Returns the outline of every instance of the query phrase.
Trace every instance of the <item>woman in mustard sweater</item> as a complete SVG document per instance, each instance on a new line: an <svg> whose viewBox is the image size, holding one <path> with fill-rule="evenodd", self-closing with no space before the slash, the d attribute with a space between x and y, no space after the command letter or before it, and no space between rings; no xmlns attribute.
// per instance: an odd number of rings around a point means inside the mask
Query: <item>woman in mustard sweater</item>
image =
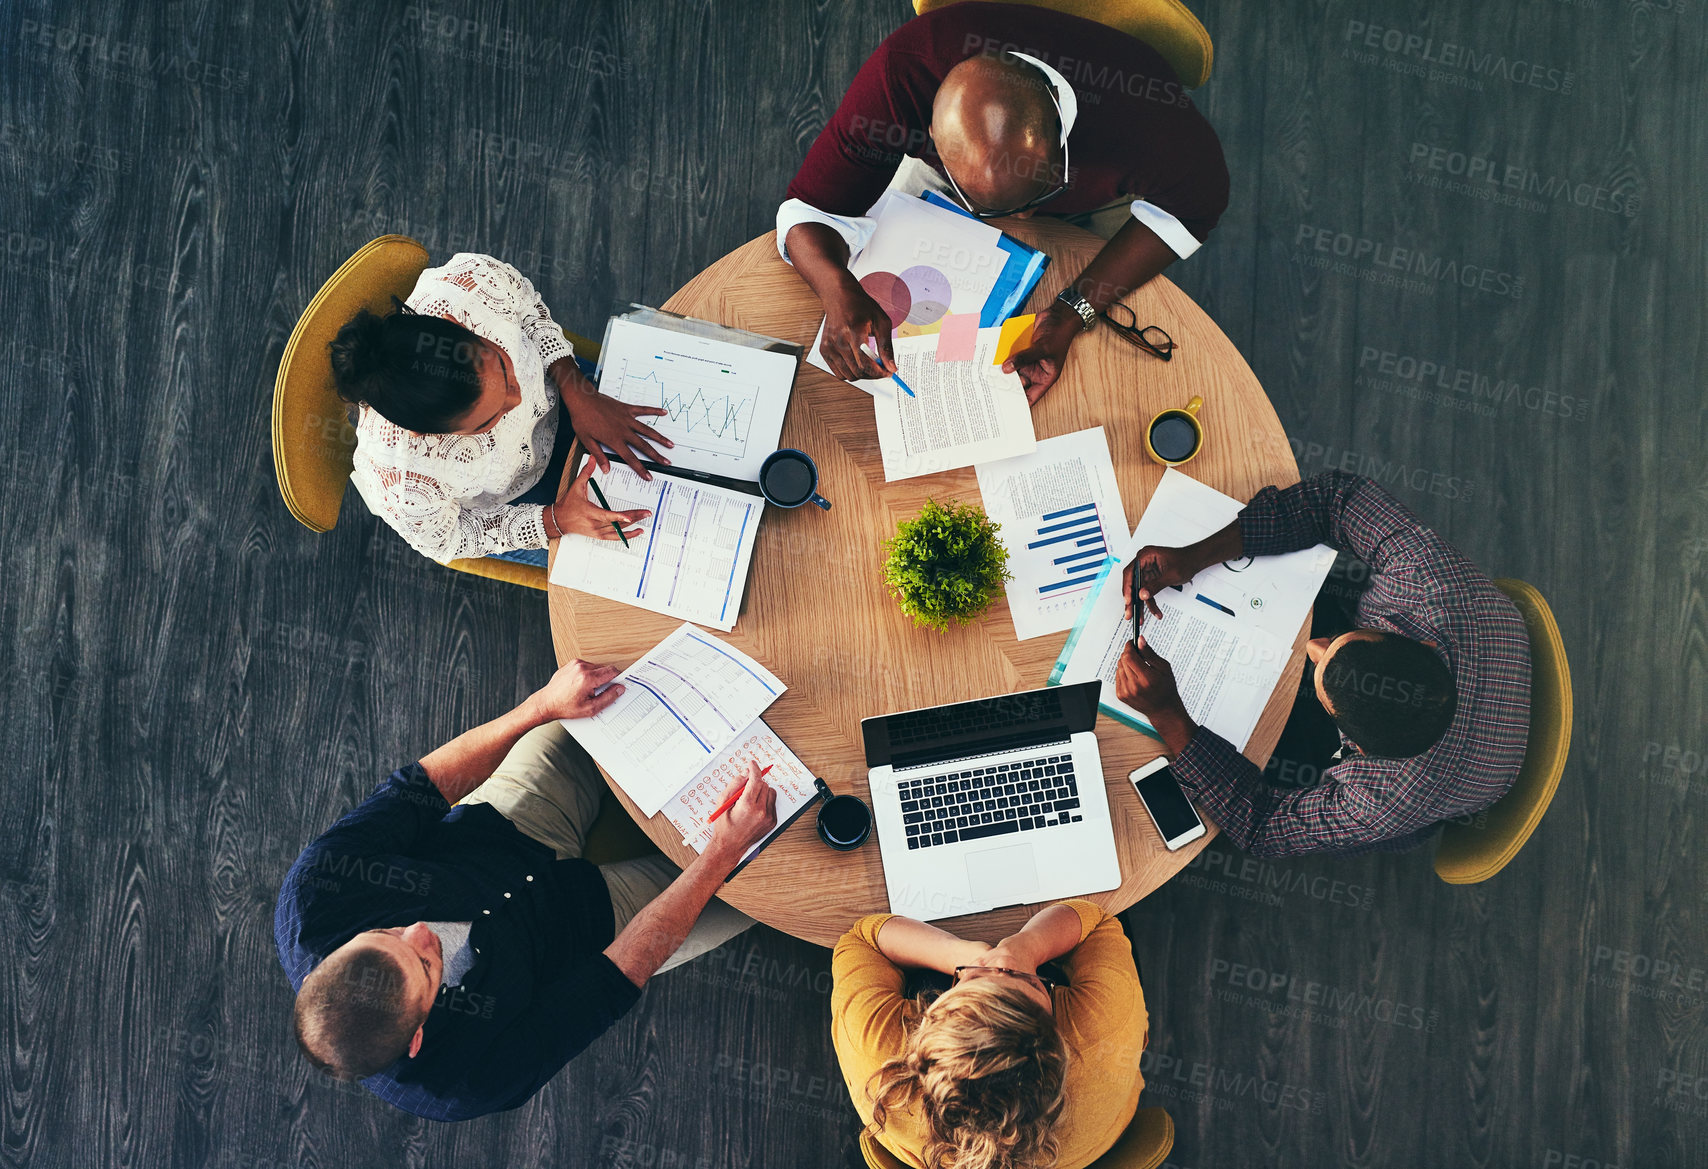
<svg viewBox="0 0 1708 1169"><path fill-rule="evenodd" d="M1082 1169L1114 1145L1132 1119L1143 1087L1140 1059L1148 1038L1148 1015L1129 943L1118 920L1090 901L1076 900L1049 907L997 945L963 939L915 919L885 914L864 917L840 940L833 955L833 1041L852 1099L870 1134L901 1162L919 1169ZM904 968L933 969L954 979L949 990L903 998ZM1066 974L1063 980L1038 970L1052 961Z"/></svg>

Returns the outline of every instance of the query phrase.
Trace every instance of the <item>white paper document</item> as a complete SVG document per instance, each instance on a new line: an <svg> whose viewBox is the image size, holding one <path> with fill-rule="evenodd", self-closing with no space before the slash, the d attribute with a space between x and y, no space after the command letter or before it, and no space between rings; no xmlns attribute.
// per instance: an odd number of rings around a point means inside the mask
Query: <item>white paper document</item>
<svg viewBox="0 0 1708 1169"><path fill-rule="evenodd" d="M1008 550L1011 576L1005 587L1018 640L1069 630L1096 583L1105 558L1126 545L1127 523L1104 429L1096 427L1039 441L1033 453L977 465L976 470L984 507L991 520L1001 525L1000 538Z"/></svg>
<svg viewBox="0 0 1708 1169"><path fill-rule="evenodd" d="M666 414L641 419L677 444L659 452L671 460L672 465L756 483L762 461L777 448L797 364L796 355L735 344L728 341L663 328L619 317L610 321L600 358L601 392L631 404L661 407Z"/></svg>
<svg viewBox="0 0 1708 1169"><path fill-rule="evenodd" d="M758 852L818 796L811 771L761 718L748 725L719 759L708 765L661 808L667 818L682 835L683 843L703 853L715 826L707 822L720 803L730 783L745 776L749 762L757 762L761 768L771 767L763 780L776 790L777 828L745 853L744 860Z"/></svg>
<svg viewBox="0 0 1708 1169"><path fill-rule="evenodd" d="M709 764L718 761L743 732L787 687L759 662L715 636L685 623L613 680L626 688L622 696L595 717L563 721L563 725L649 818Z"/></svg>
<svg viewBox="0 0 1708 1169"><path fill-rule="evenodd" d="M998 245L1003 233L987 223L911 196L888 192L869 211L878 221L868 244L849 262L849 271L890 316L898 341L921 329L934 327L946 314L981 313L1009 258ZM888 378L849 382L879 398L901 393ZM823 334L822 322L807 360L831 373L820 351ZM934 333L928 334L933 350L937 340Z"/></svg>
<svg viewBox="0 0 1708 1169"><path fill-rule="evenodd" d="M1138 628L1148 642L1173 668L1182 700L1191 717L1243 751L1290 658L1292 642L1334 560L1334 549L1320 545L1279 556L1245 559L1207 568L1185 585L1166 588L1155 594L1162 618L1146 613ZM1137 549L1148 545L1183 546L1208 536L1234 520L1245 505L1171 468L1165 474L1131 538L1105 568L1052 672L1051 683L1067 684L1101 678L1104 684L1100 707L1113 717L1154 734L1150 722L1115 696L1115 673L1120 656L1135 631L1123 614L1122 571Z"/></svg>
<svg viewBox="0 0 1708 1169"><path fill-rule="evenodd" d="M900 376L915 393L874 397L874 409L886 481L906 479L1031 452L1037 447L1030 409L1018 374L1004 374L992 360L1000 329L980 329L973 361L935 361L936 336L897 338L894 349Z"/></svg>
<svg viewBox="0 0 1708 1169"><path fill-rule="evenodd" d="M763 497L655 472L652 482L643 481L625 465L613 459L610 472L595 475L613 511L651 509L640 536L630 538L628 544L576 534L564 535L551 575L551 583L727 631L733 628L739 613L763 507Z"/></svg>

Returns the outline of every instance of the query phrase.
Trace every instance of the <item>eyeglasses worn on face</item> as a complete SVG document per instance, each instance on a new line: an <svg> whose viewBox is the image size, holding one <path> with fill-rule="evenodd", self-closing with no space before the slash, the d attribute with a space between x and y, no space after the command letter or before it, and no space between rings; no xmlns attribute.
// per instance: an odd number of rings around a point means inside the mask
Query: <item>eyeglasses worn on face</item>
<svg viewBox="0 0 1708 1169"><path fill-rule="evenodd" d="M951 189L964 208L975 217L982 220L1007 217L1035 209L1062 194L1068 188L1071 172L1069 165L1068 146L1064 135L1061 140L1061 181L1043 194L1016 207L1004 210L978 209L961 189L945 163L943 170ZM1064 123L1061 105L1053 84L1045 76L1045 89L1056 112L1058 130Z"/></svg>
<svg viewBox="0 0 1708 1169"><path fill-rule="evenodd" d="M1158 326L1152 325L1139 327L1130 308L1116 302L1099 314L1115 334L1165 361L1171 360L1176 344L1167 332Z"/></svg>

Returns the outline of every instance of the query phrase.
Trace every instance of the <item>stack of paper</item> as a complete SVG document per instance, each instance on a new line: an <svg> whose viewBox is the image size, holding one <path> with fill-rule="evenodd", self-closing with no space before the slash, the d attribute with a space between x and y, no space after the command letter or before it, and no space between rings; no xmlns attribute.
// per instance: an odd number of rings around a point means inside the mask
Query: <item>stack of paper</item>
<svg viewBox="0 0 1708 1169"><path fill-rule="evenodd" d="M1039 251L1008 237L987 223L933 200L888 192L868 212L877 222L871 238L849 265L850 272L890 316L896 342L912 337L929 337L934 350L940 328L960 330L945 341L949 352L960 353L965 343L965 329L997 327L1030 295L1049 259ZM870 379L851 383L877 396L887 396L895 390L889 379ZM808 360L829 372L820 350L823 333L822 323Z"/></svg>
<svg viewBox="0 0 1708 1169"><path fill-rule="evenodd" d="M642 523L641 534L624 543L576 534L563 536L551 576L551 583L727 631L733 628L739 613L763 507L762 497L708 483L658 474L648 483L624 465L613 460L610 471L597 477L613 511L646 509L654 513Z"/></svg>
<svg viewBox="0 0 1708 1169"><path fill-rule="evenodd" d="M712 635L685 623L613 680L626 688L622 696L594 717L563 721L565 727L649 818L711 764L717 764L786 686L759 662Z"/></svg>
<svg viewBox="0 0 1708 1169"><path fill-rule="evenodd" d="M1334 550L1321 544L1296 552L1211 566L1185 585L1162 589L1156 598L1163 617L1145 613L1138 630L1173 669L1181 698L1190 716L1242 751L1291 657L1292 642L1335 559ZM1049 679L1051 685L1103 679L1102 711L1151 735L1156 732L1144 715L1121 702L1115 692L1116 668L1124 648L1134 637L1134 624L1124 617L1121 571L1138 549L1148 545L1183 547L1218 531L1237 518L1244 505L1172 468L1167 470L1130 540L1105 563L1093 594L1088 598Z"/></svg>

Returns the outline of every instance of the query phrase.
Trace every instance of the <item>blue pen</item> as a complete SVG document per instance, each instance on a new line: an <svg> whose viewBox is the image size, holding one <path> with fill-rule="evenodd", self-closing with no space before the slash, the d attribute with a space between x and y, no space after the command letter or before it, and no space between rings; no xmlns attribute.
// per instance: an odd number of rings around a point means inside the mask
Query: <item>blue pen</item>
<svg viewBox="0 0 1708 1169"><path fill-rule="evenodd" d="M896 374L892 373L888 375L897 385L911 397L917 396L911 388ZM870 355L882 365L882 359L878 351L875 338L867 337L872 347Z"/></svg>
<svg viewBox="0 0 1708 1169"><path fill-rule="evenodd" d="M1235 612L1231 609L1199 593L1200 594L1196 594L1196 599L1230 616L1236 616Z"/></svg>

